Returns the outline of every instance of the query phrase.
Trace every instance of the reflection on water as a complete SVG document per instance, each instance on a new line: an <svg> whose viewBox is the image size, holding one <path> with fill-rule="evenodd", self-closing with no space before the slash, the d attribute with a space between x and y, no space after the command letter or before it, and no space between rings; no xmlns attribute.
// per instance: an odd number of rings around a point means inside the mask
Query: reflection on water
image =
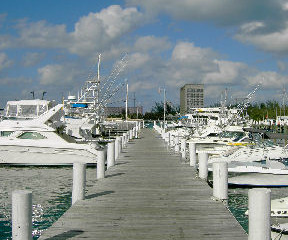
<svg viewBox="0 0 288 240"><path fill-rule="evenodd" d="M229 189L228 196L229 196L228 205L229 209L246 232L248 232L248 216L245 215L245 211L248 210L248 194L249 188L232 188L234 189ZM276 199L287 197L288 197L288 188L286 187L281 187L277 188L271 188L271 200ZM279 222L284 223L281 221L288 222L288 219L284 218L278 218L272 217L271 219L271 223L274 224Z"/></svg>
<svg viewBox="0 0 288 240"><path fill-rule="evenodd" d="M33 214L33 233L34 239L37 239L40 235L42 231L50 226L71 206L72 171L72 167L0 167L0 239L11 239L12 235L11 228L11 203L12 191L16 190L25 189L32 190Z"/></svg>
<svg viewBox="0 0 288 240"><path fill-rule="evenodd" d="M248 232L248 216L245 215L245 213L248 209L248 196L243 194L243 192L237 193L237 191L229 191L229 195L228 206L230 210L234 216L246 232Z"/></svg>

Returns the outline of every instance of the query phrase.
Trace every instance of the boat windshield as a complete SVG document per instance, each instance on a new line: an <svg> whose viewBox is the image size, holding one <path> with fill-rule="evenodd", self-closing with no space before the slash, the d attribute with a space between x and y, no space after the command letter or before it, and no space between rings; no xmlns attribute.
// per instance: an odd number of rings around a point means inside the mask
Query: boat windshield
<svg viewBox="0 0 288 240"><path fill-rule="evenodd" d="M25 132L23 133L19 136L16 138L23 139L46 139L46 137L37 132Z"/></svg>
<svg viewBox="0 0 288 240"><path fill-rule="evenodd" d="M232 141L236 141L242 138L244 135L244 133L243 132L227 131L223 131L225 132L221 132L220 135L221 138L228 138L235 139ZM237 140L235 140L236 138Z"/></svg>
<svg viewBox="0 0 288 240"><path fill-rule="evenodd" d="M6 137L10 136L13 132L14 131L0 131L0 136L2 137Z"/></svg>

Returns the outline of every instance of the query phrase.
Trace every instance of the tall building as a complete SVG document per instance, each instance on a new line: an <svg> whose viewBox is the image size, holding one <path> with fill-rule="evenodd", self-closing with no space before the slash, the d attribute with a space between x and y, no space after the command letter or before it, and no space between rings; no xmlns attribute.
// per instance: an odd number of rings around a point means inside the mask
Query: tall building
<svg viewBox="0 0 288 240"><path fill-rule="evenodd" d="M188 113L190 113L190 109L193 108L197 108L204 107L204 85L202 84L185 84L180 90L180 112L182 115Z"/></svg>

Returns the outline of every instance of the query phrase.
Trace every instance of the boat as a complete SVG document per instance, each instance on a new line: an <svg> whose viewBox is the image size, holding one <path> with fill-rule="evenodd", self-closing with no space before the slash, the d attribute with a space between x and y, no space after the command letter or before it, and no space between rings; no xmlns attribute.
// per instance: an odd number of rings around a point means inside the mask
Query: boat
<svg viewBox="0 0 288 240"><path fill-rule="evenodd" d="M271 217L283 218L288 217L288 197L284 197L286 198L275 199L271 200ZM248 209L245 213L245 215L247 215L249 214L249 210Z"/></svg>
<svg viewBox="0 0 288 240"><path fill-rule="evenodd" d="M280 174L260 173L248 173L237 176L228 178L228 182L229 186L246 187L287 187L288 185L288 174Z"/></svg>
<svg viewBox="0 0 288 240"><path fill-rule="evenodd" d="M283 223L281 224L275 224L271 226L271 239L276 240L288 240L288 223Z"/></svg>
<svg viewBox="0 0 288 240"><path fill-rule="evenodd" d="M60 130L65 128L64 127L60 120L62 114L63 104L58 104L53 107L49 108L49 103L43 107L41 112L39 106L40 102L36 100L26 100L18 102L16 101L7 103L6 113L7 113L4 120L0 122L0 164L19 165L69 165L75 162L79 162L96 165L97 161L97 149L101 146L93 144L77 144L74 139L68 136ZM23 111L24 102L27 110L30 109L33 114L26 114L30 111ZM14 109L13 114L11 109Z"/></svg>

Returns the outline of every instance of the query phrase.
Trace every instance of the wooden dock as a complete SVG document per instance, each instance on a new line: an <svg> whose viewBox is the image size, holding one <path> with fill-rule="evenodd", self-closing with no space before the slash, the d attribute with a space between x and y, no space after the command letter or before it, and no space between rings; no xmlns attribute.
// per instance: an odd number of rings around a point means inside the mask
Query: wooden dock
<svg viewBox="0 0 288 240"><path fill-rule="evenodd" d="M152 129L142 129L141 138L131 141L117 160L117 165L109 169L106 173L107 178L97 181L87 194L87 199L76 203L51 227L43 233L40 239L58 240L69 239L99 239L103 240L138 239L164 240L191 239L200 240L205 239L222 240L247 239L247 235L239 224L222 202L218 202L211 199L212 189L203 181L196 177L196 170L180 161L180 157L168 151L162 139Z"/></svg>

